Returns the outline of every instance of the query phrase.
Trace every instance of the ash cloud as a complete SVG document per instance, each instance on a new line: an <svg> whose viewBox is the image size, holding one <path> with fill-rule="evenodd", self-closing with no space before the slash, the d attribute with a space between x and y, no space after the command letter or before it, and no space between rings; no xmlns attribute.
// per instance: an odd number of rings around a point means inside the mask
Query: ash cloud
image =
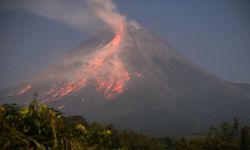
<svg viewBox="0 0 250 150"><path fill-rule="evenodd" d="M73 1L65 0L1 0L0 7L3 7L12 10L18 9L25 10L50 19L62 22L66 24L75 29L82 31L86 31L90 28L99 26L104 24L114 32L116 32L119 28L119 24L125 20L125 16L121 15L118 11L116 5L110 0L71 0Z"/></svg>

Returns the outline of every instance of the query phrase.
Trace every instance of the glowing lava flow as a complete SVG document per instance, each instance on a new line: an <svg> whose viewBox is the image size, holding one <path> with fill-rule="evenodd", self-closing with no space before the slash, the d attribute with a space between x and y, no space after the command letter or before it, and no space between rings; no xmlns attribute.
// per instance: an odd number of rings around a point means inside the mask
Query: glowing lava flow
<svg viewBox="0 0 250 150"><path fill-rule="evenodd" d="M92 85L96 85L96 90L103 92L104 96L108 99L113 99L119 94L121 94L124 90L125 85L128 80L130 80L130 76L119 56L121 51L121 46L123 38L124 30L124 24L122 23L119 30L110 42L100 49L88 55L83 57L83 62L85 62L83 66L78 68L69 75L66 81L62 81L62 84L52 88L47 91L43 96L45 101L50 101L50 100L54 101L61 98L74 92L78 92L81 88L85 87L90 83L95 83ZM32 86L30 84L19 93L22 94L29 90Z"/></svg>
<svg viewBox="0 0 250 150"><path fill-rule="evenodd" d="M26 92L30 89L31 89L32 86L30 84L28 85L19 92L18 95L24 94Z"/></svg>
<svg viewBox="0 0 250 150"><path fill-rule="evenodd" d="M81 80L75 83L73 83L69 84L62 88L60 88L59 93L60 96L64 96L67 95L73 91L76 91L83 87L87 81L85 79L81 79ZM53 93L52 91L51 93Z"/></svg>
<svg viewBox="0 0 250 150"><path fill-rule="evenodd" d="M125 84L130 78L130 76L125 67L125 66L119 57L122 39L124 32L124 26L122 22L119 30L111 41L106 45L102 48L90 55L87 61L88 62L81 70L77 70L74 78L74 82L70 82L65 84L61 88L54 90L54 89L48 92L47 95L53 94L53 97L60 98L69 94L77 91L86 86L90 82L94 81L97 85L97 90L102 91L107 99L111 99L117 97L115 96L123 92Z"/></svg>

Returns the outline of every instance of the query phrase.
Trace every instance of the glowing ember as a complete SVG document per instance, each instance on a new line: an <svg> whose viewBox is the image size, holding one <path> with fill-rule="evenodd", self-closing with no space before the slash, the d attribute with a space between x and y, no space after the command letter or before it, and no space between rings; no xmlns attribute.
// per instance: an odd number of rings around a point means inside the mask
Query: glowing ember
<svg viewBox="0 0 250 150"><path fill-rule="evenodd" d="M24 94L26 92L30 89L31 89L32 86L30 84L28 85L19 92L18 95Z"/></svg>
<svg viewBox="0 0 250 150"><path fill-rule="evenodd" d="M61 109L65 107L65 105L61 105L56 109Z"/></svg>
<svg viewBox="0 0 250 150"><path fill-rule="evenodd" d="M87 81L88 80L82 79L78 81L79 82L69 84L64 87L61 88L59 92L60 97L61 96L64 96L74 91L76 91L83 87L84 85L85 87L85 85Z"/></svg>
<svg viewBox="0 0 250 150"><path fill-rule="evenodd" d="M46 95L49 95L55 92L56 90L56 88L54 88L50 90Z"/></svg>
<svg viewBox="0 0 250 150"><path fill-rule="evenodd" d="M142 74L138 73L136 73L136 75L138 78L142 77Z"/></svg>

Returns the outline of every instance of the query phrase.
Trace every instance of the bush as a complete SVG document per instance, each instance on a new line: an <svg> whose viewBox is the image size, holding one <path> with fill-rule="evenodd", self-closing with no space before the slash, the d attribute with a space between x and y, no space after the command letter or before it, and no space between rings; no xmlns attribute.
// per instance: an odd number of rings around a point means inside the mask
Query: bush
<svg viewBox="0 0 250 150"><path fill-rule="evenodd" d="M75 150L82 149L163 149L163 144L152 138L141 134L137 134L131 131L123 131L115 130L112 125L106 126L102 126L97 123L87 123L85 119L80 116L72 116L66 117L59 112L47 107L46 105L38 105L36 101L34 101L27 107L21 108L14 105L4 104L6 105L0 105L0 130L1 134L0 139L0 145L1 149L54 149L66 150L67 149Z"/></svg>

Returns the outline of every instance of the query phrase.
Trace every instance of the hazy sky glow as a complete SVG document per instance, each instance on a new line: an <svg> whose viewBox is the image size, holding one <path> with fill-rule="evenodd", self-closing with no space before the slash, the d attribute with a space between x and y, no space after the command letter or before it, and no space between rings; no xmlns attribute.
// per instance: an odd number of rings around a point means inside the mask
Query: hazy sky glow
<svg viewBox="0 0 250 150"><path fill-rule="evenodd" d="M250 83L250 16L250 1L246 0L191 0L187 1L183 0L115 0L120 12L125 15L130 19L134 19L142 25L159 35L188 58L205 68L209 71L229 81ZM87 32L78 30L56 20L51 19L23 10L10 10L0 7L0 70L0 88L27 79L74 47L91 36L90 33L95 32L96 28L92 28ZM77 5L78 1L72 1L73 5Z"/></svg>

